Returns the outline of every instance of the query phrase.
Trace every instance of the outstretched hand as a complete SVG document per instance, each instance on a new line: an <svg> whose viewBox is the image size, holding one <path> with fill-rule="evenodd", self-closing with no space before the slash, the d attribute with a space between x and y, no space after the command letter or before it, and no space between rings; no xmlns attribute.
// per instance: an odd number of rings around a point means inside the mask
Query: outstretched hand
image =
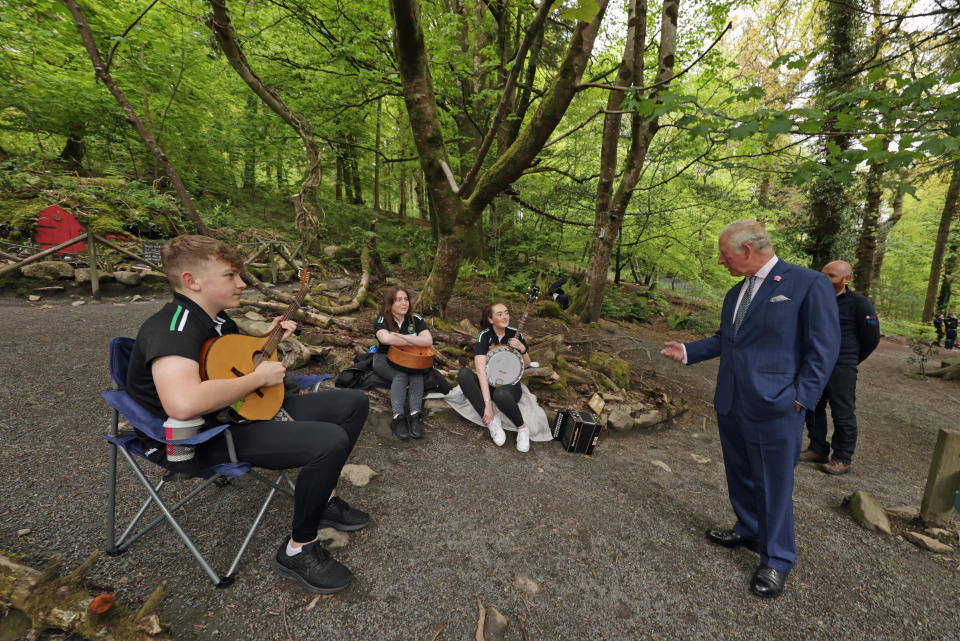
<svg viewBox="0 0 960 641"><path fill-rule="evenodd" d="M664 342L665 348L660 351L660 354L669 359L678 362L682 362L685 354L685 351L681 343L673 341Z"/></svg>

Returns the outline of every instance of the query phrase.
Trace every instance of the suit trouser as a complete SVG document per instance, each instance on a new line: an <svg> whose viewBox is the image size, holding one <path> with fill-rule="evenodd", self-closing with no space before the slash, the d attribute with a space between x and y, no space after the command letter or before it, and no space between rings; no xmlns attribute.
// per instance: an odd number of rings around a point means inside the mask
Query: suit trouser
<svg viewBox="0 0 960 641"><path fill-rule="evenodd" d="M787 415L775 420L763 421L751 421L743 418L736 408L728 415L717 415L730 501L737 518L733 531L741 536L757 543L762 563L776 570L786 572L794 566L796 558L793 511L794 468L798 462L805 413L792 410Z"/></svg>
<svg viewBox="0 0 960 641"><path fill-rule="evenodd" d="M807 411L806 420L811 450L822 456L828 456L832 447L834 460L850 464L856 446L858 430L855 412L856 404L857 365L836 364L814 412ZM834 430L830 445L827 440L827 426L826 406L829 401L833 420Z"/></svg>

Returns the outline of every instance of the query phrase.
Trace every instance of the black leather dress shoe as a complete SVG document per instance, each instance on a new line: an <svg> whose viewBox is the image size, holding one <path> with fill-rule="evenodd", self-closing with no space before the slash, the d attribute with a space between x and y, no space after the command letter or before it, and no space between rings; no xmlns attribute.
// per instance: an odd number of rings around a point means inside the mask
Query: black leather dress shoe
<svg viewBox="0 0 960 641"><path fill-rule="evenodd" d="M706 531L706 536L709 541L715 544L728 548L735 548L742 545L756 552L757 547L755 541L743 537L731 530L719 529L710 529Z"/></svg>
<svg viewBox="0 0 960 641"><path fill-rule="evenodd" d="M788 573L776 570L761 564L753 574L750 587L752 592L756 595L763 598L774 598L780 596L783 591Z"/></svg>

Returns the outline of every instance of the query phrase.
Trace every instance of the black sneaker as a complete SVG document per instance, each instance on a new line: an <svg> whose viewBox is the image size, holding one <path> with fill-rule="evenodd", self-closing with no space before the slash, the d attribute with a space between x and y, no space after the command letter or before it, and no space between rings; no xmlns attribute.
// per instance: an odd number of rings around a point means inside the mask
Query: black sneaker
<svg viewBox="0 0 960 641"><path fill-rule="evenodd" d="M407 416L407 424L410 437L414 439L421 439L423 436L423 430L420 418L420 414L419 412L415 414L411 414Z"/></svg>
<svg viewBox="0 0 960 641"><path fill-rule="evenodd" d="M331 527L341 531L353 531L361 529L370 523L370 516L366 512L351 507L346 501L335 495L328 502L321 515L318 527Z"/></svg>
<svg viewBox="0 0 960 641"><path fill-rule="evenodd" d="M328 594L342 591L351 583L353 576L349 569L334 559L317 541L304 545L298 555L288 556L286 552L287 541L280 545L272 566L282 576L295 580L311 593Z"/></svg>
<svg viewBox="0 0 960 641"><path fill-rule="evenodd" d="M394 435L394 436L400 440L407 440L410 435L408 429L407 417L402 414L393 418L391 422L391 431Z"/></svg>

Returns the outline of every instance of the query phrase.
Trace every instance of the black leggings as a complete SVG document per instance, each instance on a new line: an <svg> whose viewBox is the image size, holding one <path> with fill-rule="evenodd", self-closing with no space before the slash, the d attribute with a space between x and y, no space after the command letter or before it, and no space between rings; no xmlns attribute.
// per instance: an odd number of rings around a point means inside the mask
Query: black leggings
<svg viewBox="0 0 960 641"><path fill-rule="evenodd" d="M502 385L496 388L490 387L492 402L518 427L526 425L518 404L522 394L522 389L520 383L509 385ZM485 410L485 405L478 376L474 371L468 368L462 368L458 374L458 381L462 391L476 411L482 417Z"/></svg>
<svg viewBox="0 0 960 641"><path fill-rule="evenodd" d="M368 399L364 393L354 390L335 390L311 394L290 396L284 400L283 407L296 421L257 421L232 425L231 430L238 460L263 468L278 470L301 467L295 486L292 534L294 541L303 543L315 540L322 512L332 491L336 486L340 473L358 438L368 414ZM204 467L229 460L225 438L217 438L197 448L197 462Z"/></svg>

